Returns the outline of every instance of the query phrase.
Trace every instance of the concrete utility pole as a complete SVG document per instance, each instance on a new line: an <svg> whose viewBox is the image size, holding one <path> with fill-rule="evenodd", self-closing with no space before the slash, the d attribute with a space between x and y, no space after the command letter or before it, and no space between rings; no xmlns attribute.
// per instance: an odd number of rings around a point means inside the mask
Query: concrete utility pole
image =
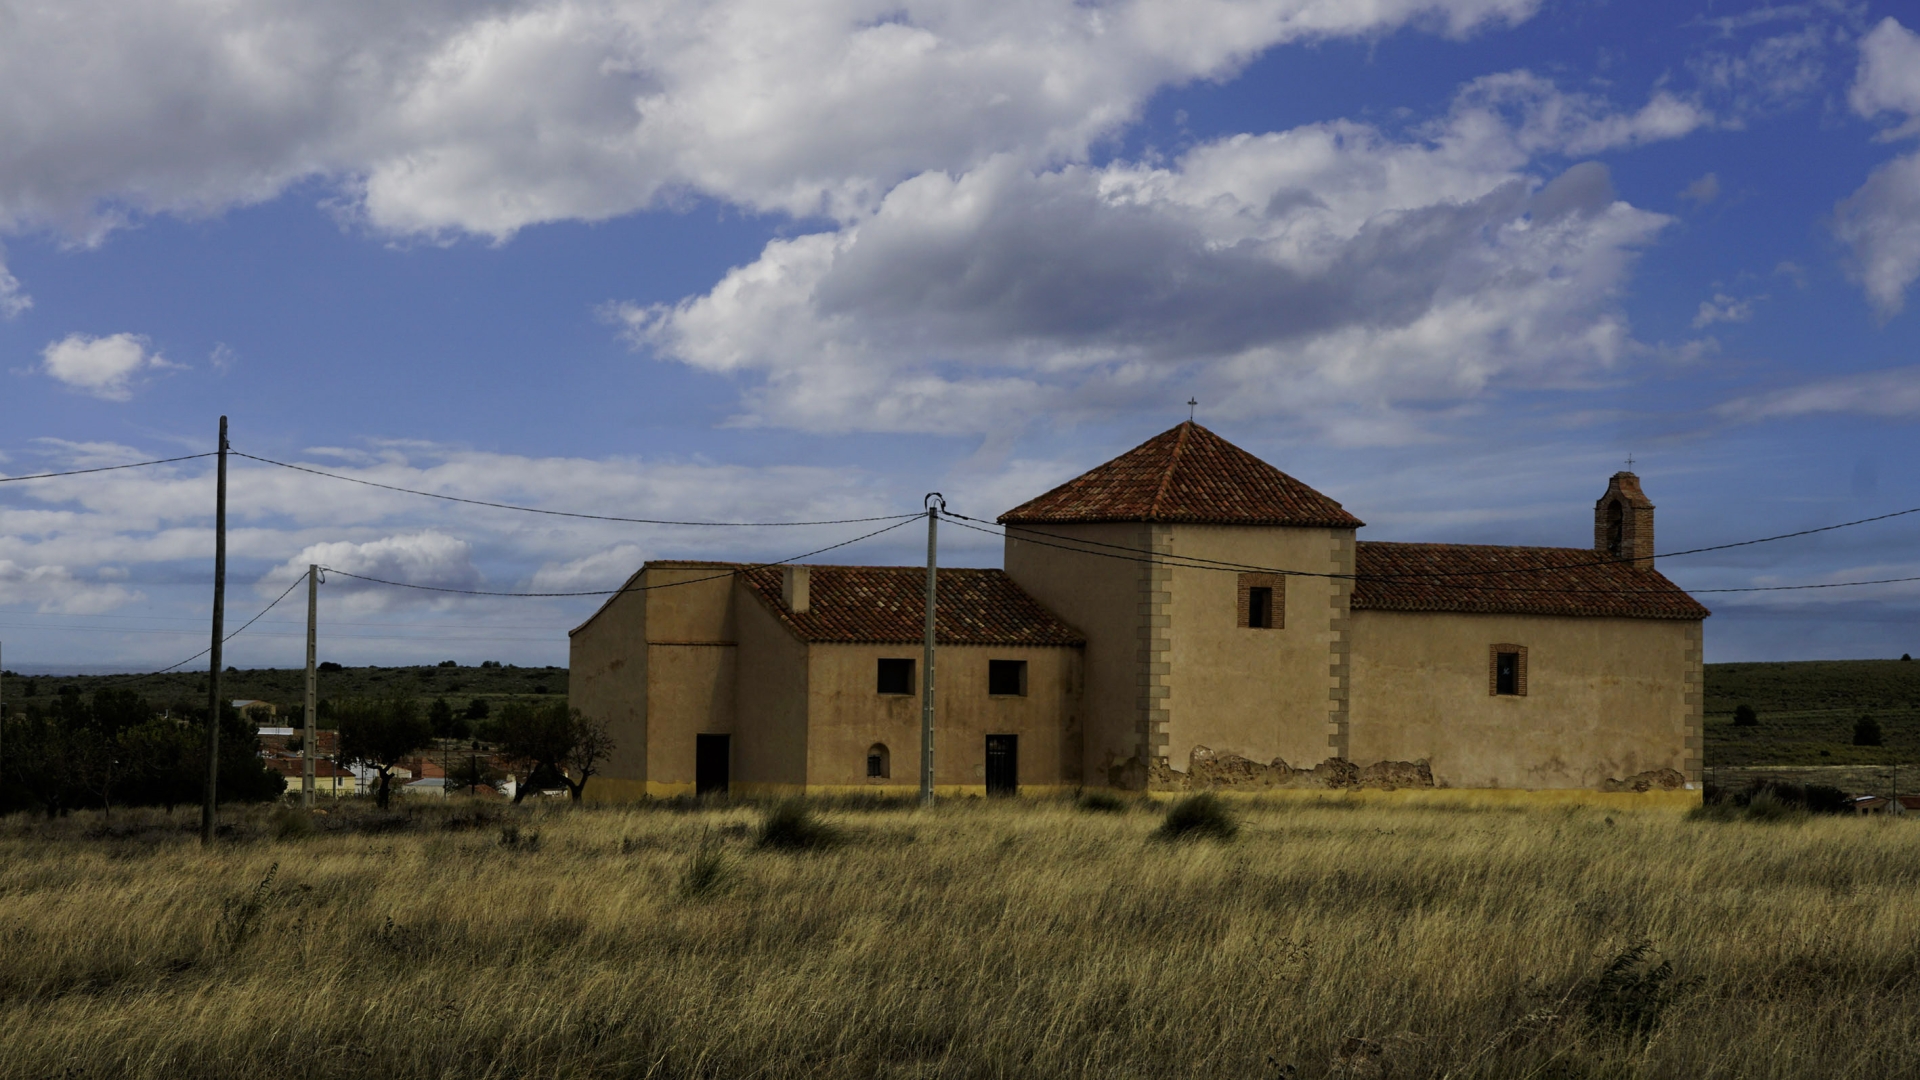
<svg viewBox="0 0 1920 1080"><path fill-rule="evenodd" d="M937 513L945 508L944 498L937 492L925 496L928 529L923 651L924 657L920 798L922 805L931 805L934 799L934 750L936 633L935 628L937 592Z"/></svg>
<svg viewBox="0 0 1920 1080"><path fill-rule="evenodd" d="M202 810L201 841L203 845L211 844L214 834L217 799L217 775L219 763L219 728L222 712L222 690L226 545L226 498L227 488L228 418L222 415L219 422L215 536L215 572L210 653L209 714L207 725L208 769Z"/></svg>
<svg viewBox="0 0 1920 1080"><path fill-rule="evenodd" d="M316 647L318 566L310 563L308 577L307 632L306 643L306 674L304 712L302 805L311 809L315 798L317 677L316 672Z"/></svg>

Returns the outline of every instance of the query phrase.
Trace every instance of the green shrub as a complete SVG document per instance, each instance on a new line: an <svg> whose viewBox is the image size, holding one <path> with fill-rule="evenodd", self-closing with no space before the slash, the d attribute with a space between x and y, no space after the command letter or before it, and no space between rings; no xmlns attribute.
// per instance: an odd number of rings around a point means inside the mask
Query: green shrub
<svg viewBox="0 0 1920 1080"><path fill-rule="evenodd" d="M1651 1034L1686 983L1674 981L1671 961L1663 960L1657 964L1650 962L1651 944L1643 941L1632 945L1615 957L1588 987L1584 1011L1589 1024L1599 1030L1623 1036L1645 1036Z"/></svg>
<svg viewBox="0 0 1920 1080"><path fill-rule="evenodd" d="M1733 718L1733 725L1745 727L1757 726L1758 721L1756 712L1751 705L1743 703L1736 707Z"/></svg>
<svg viewBox="0 0 1920 1080"><path fill-rule="evenodd" d="M762 848L792 851L824 849L839 844L841 837L838 830L818 820L804 801L799 799L789 799L776 805L762 821L756 843Z"/></svg>
<svg viewBox="0 0 1920 1080"><path fill-rule="evenodd" d="M1863 715L1855 723L1853 735L1853 745L1862 746L1878 747L1883 745L1883 733L1880 725L1876 719L1870 715Z"/></svg>
<svg viewBox="0 0 1920 1080"><path fill-rule="evenodd" d="M1155 835L1166 840L1212 839L1227 840L1236 836L1239 825L1224 803L1214 794L1206 792L1182 798L1170 806Z"/></svg>
<svg viewBox="0 0 1920 1080"><path fill-rule="evenodd" d="M302 839L313 836L317 830L311 815L303 809L283 804L275 807L270 817L270 828L275 839L284 841Z"/></svg>
<svg viewBox="0 0 1920 1080"><path fill-rule="evenodd" d="M1076 805L1080 810L1099 813L1121 813L1127 810L1127 802L1111 791L1097 789L1084 792L1077 798Z"/></svg>

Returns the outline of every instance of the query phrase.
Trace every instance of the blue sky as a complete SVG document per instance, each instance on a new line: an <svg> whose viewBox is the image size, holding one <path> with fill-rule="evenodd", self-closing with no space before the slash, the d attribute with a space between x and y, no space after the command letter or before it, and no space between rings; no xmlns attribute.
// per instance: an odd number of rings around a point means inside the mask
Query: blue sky
<svg viewBox="0 0 1920 1080"><path fill-rule="evenodd" d="M1920 414L1920 18L1896 4L1702 5L1496 0L813 3L533 2L144 5L137 20L103 1L0 3L0 473L14 475L202 451L226 412L236 450L410 487L560 510L702 520L803 520L911 512L935 488L959 511L987 518L1181 421L1191 395L1205 424L1345 503L1377 538L1581 546L1606 478L1630 453L1658 510L1661 550L1728 542L1920 506L1913 419ZM412 499L238 460L232 472L232 619L254 615L309 563L459 589L554 591L614 587L645 557L782 558L858 535L855 526L722 530L584 523ZM205 643L212 473L197 462L0 487L0 637L11 669L146 668L177 661ZM347 662L565 662L565 634L593 601L463 599L335 581L323 590L323 656ZM1710 595L1709 660L1884 656L1920 650L1920 587L1900 585ZM1697 590L1920 576L1919 516L1662 564ZM228 647L238 665L298 664L301 613L292 599ZM849 562L913 562L925 539L912 526L825 556ZM955 563L995 564L991 539L949 528L942 545Z"/></svg>

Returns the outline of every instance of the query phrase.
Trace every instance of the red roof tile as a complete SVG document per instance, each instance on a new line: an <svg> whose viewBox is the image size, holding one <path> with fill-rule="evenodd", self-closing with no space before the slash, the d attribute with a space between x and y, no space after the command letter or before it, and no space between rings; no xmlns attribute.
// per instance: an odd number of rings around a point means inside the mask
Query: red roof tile
<svg viewBox="0 0 1920 1080"><path fill-rule="evenodd" d="M1190 420L1000 516L1001 523L1155 522L1355 528L1363 524L1334 501Z"/></svg>
<svg viewBox="0 0 1920 1080"><path fill-rule="evenodd" d="M821 565L809 567L809 610L799 615L787 610L782 598L782 567L761 567L742 571L746 585L804 641L828 643L917 643L923 639L925 569L920 567L858 567ZM936 631L938 643L958 645L1070 646L1084 644L1084 636L1051 614L999 569L941 568L938 572Z"/></svg>
<svg viewBox="0 0 1920 1080"><path fill-rule="evenodd" d="M1356 579L1350 607L1354 610L1436 611L1702 620L1711 612L1655 570L1636 570L1630 562L1604 559L1587 549L1361 541L1356 546Z"/></svg>

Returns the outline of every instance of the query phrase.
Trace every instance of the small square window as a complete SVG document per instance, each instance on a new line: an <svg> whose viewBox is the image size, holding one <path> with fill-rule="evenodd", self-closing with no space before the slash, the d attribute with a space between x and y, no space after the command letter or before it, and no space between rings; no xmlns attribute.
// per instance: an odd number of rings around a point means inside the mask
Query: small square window
<svg viewBox="0 0 1920 1080"><path fill-rule="evenodd" d="M1025 696L1026 690L1027 661L1022 660L989 660L988 691L990 695L1009 696Z"/></svg>
<svg viewBox="0 0 1920 1080"><path fill-rule="evenodd" d="M1273 590L1269 587L1250 587L1249 592L1249 626L1253 628L1272 628Z"/></svg>
<svg viewBox="0 0 1920 1080"><path fill-rule="evenodd" d="M877 681L877 693L885 695L909 695L915 693L915 663L914 659L882 658L878 660Z"/></svg>
<svg viewBox="0 0 1920 1080"><path fill-rule="evenodd" d="M1237 625L1243 628L1268 629L1285 628L1285 575L1262 573L1243 573L1239 575Z"/></svg>

